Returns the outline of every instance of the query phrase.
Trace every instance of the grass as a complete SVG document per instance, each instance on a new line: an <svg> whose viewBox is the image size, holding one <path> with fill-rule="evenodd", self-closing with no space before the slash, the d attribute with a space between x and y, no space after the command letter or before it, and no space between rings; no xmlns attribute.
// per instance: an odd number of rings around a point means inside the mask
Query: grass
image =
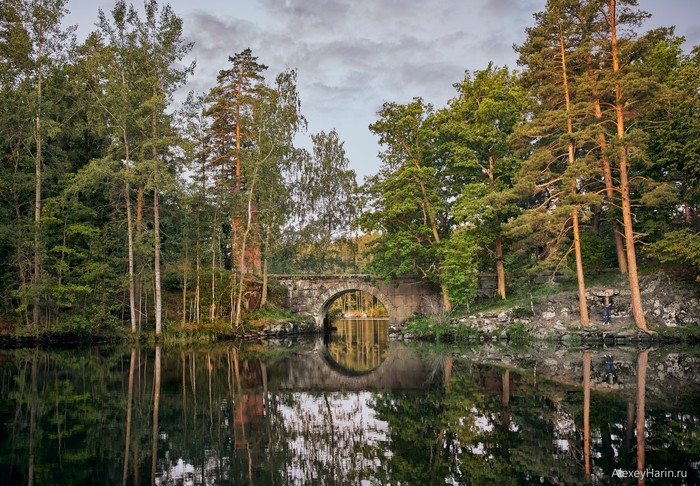
<svg viewBox="0 0 700 486"><path fill-rule="evenodd" d="M575 279L570 279L563 282L547 282L542 284L523 287L509 294L505 300L496 297L471 304L465 314L471 315L482 312L499 312L511 309L520 309L523 317L532 315L532 306L539 300L565 292L573 292L577 290L577 283ZM586 288L618 286L626 285L626 279L615 272L606 272L596 275L586 276Z"/></svg>

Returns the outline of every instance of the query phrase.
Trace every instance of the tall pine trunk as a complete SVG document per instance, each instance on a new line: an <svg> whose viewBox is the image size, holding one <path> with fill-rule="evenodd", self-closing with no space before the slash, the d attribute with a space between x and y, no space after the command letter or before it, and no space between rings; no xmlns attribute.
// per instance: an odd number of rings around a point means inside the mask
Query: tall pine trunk
<svg viewBox="0 0 700 486"><path fill-rule="evenodd" d="M506 288L504 267L503 260L503 243L499 227L499 234L495 240L495 253L497 282L497 292L501 299L506 299ZM489 183L491 190L494 190L495 184L495 163L493 155L493 143L489 149L489 170L488 168ZM498 222L500 228L500 221L499 223Z"/></svg>
<svg viewBox="0 0 700 486"><path fill-rule="evenodd" d="M134 266L134 253L132 215L129 176L130 171L129 166L130 162L129 157L129 148L124 130L124 138L126 154L125 157L126 172L125 179L125 199L127 215L128 260L129 284L129 297L131 330L134 335L137 331L136 306L136 300Z"/></svg>
<svg viewBox="0 0 700 486"><path fill-rule="evenodd" d="M495 245L496 243L495 254L496 264L497 282L497 286L498 294L502 300L506 298L505 276L503 258L503 245L502 238L500 235L496 237Z"/></svg>
<svg viewBox="0 0 700 486"><path fill-rule="evenodd" d="M617 137L619 144L620 189L622 204L623 223L625 235L625 243L627 256L629 284L631 296L631 307L637 328L643 331L648 331L644 315L639 284L635 247L633 225L629 190L627 148L625 141L625 131L624 110L619 79L620 73L617 39L616 10L616 0L609 0L611 33L612 59L613 70L615 77L614 91L615 95L615 106L617 130Z"/></svg>
<svg viewBox="0 0 700 486"><path fill-rule="evenodd" d="M161 268L160 259L161 255L160 236L159 195L159 181L158 177L159 169L158 165L156 144L157 126L156 113L154 109L152 116L152 135L153 139L152 154L154 167L153 180L154 187L153 204L154 236L154 279L155 333L156 337L162 336L162 303L161 280ZM154 98L156 95L155 86L154 88Z"/></svg>
<svg viewBox="0 0 700 486"><path fill-rule="evenodd" d="M155 333L156 337L162 336L162 299L161 288L160 241L160 222L159 215L158 190L157 173L154 180L154 198L153 202L154 232L154 267L155 287L154 291L155 295Z"/></svg>
<svg viewBox="0 0 700 486"><path fill-rule="evenodd" d="M579 227L579 208L578 204L574 204L572 211L572 223L574 239L574 247L577 273L578 293L578 301L581 325L586 326L590 323L586 299L585 281L583 269ZM572 140L573 134L573 123L571 111L571 102L566 57L563 28L560 23L559 28L560 54L561 58L562 78L564 91L567 122L567 132L569 136L568 148L568 161L570 166L575 163L575 148ZM575 178L572 183L572 195L575 197L577 193L576 180Z"/></svg>
<svg viewBox="0 0 700 486"><path fill-rule="evenodd" d="M602 129L599 129L596 135L601 153L601 162L603 169L603 176L606 189L605 191L608 202L612 203L614 199L614 186L610 161L607 154L607 150L608 146L605 134ZM617 219L613 218L611 221L618 265L618 268L621 274L627 274L628 270L625 250ZM594 110L594 115L600 125L603 118L599 93L597 89L593 69L591 56L589 52L587 60L587 73L589 81L591 84L592 98Z"/></svg>

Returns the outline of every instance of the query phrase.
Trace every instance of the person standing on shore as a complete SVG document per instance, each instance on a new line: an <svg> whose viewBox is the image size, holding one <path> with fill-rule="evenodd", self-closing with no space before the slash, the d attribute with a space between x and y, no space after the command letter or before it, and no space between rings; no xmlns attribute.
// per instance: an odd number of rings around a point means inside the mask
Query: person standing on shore
<svg viewBox="0 0 700 486"><path fill-rule="evenodd" d="M610 292L606 290L603 296L601 297L603 306L603 324L610 325L611 323L612 310L613 300Z"/></svg>

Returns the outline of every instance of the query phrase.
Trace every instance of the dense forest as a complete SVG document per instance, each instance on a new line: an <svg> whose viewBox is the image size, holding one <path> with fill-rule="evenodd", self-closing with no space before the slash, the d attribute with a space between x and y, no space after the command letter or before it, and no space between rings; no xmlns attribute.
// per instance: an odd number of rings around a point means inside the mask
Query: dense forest
<svg viewBox="0 0 700 486"><path fill-rule="evenodd" d="M249 288L260 288L259 307L268 303L268 274L302 272L368 272L388 279L404 275L418 276L442 288L444 308L464 306L474 298L479 271L497 272L500 297L535 273L554 270L578 281L581 324L587 325L586 274L611 267L628 276L636 327L647 329L637 278L643 262L670 264L700 272L700 223L696 214L700 198L700 46L687 53L672 27L643 31L646 15L633 0L550 0L526 30L526 41L516 47L519 70L491 65L465 74L448 104L438 110L418 96L408 103L386 102L369 128L381 141L380 170L359 188L336 130L311 135L311 151L294 144L307 126L293 68L272 77L250 49L222 54L221 69L210 90L177 102L174 96L197 66L182 64L192 46L183 38L182 21L170 7L148 0L142 10L119 0L110 12L97 11L97 29L82 42L63 23L68 0L7 0L0 5L0 152L0 250L1 320L38 332L49 329L95 332L104 327L128 326L136 333L146 326L160 336L168 305L177 305L179 319L195 324L217 320L238 327L250 305Z"/></svg>

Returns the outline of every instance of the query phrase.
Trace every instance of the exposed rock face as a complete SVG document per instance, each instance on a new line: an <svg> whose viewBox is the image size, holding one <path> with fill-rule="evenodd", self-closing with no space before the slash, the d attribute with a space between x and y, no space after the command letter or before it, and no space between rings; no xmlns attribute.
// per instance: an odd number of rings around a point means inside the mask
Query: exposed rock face
<svg viewBox="0 0 700 486"><path fill-rule="evenodd" d="M555 338L583 332L578 319L578 307L577 292L573 290L558 292L554 289L550 295L533 299L524 306L493 312L483 312L453 320L452 325L470 329L474 335L488 339L505 337L514 326L520 326L520 332L525 332L534 338ZM672 277L662 272L640 278L640 283L644 309L648 324L654 329L700 326L700 285L694 282ZM592 324L586 330L597 332L601 335L611 336L618 344L646 340L648 335L636 332L631 312L630 294L626 278L621 275L615 283L607 283L607 287L595 286L587 288L587 303ZM603 325L603 296L606 290L613 293L612 321L610 325ZM700 327L696 327L695 331L700 332Z"/></svg>
<svg viewBox="0 0 700 486"><path fill-rule="evenodd" d="M668 327L675 327L681 325L700 325L700 287L689 284L681 285L666 274L657 274L642 279L640 283L645 306L646 315L652 322L656 321Z"/></svg>
<svg viewBox="0 0 700 486"><path fill-rule="evenodd" d="M700 324L700 286L692 282L675 279L664 272L640 278L640 285L646 318L652 326L676 327ZM578 315L576 293L572 291L552 295L532 305L534 312L533 320L563 323L577 323ZM619 282L611 286L616 294L612 296L613 300L612 317L613 326L629 326L633 324L631 312L630 293L625 279L621 278ZM593 325L602 323L603 309L602 295L608 288L589 287L587 302Z"/></svg>

